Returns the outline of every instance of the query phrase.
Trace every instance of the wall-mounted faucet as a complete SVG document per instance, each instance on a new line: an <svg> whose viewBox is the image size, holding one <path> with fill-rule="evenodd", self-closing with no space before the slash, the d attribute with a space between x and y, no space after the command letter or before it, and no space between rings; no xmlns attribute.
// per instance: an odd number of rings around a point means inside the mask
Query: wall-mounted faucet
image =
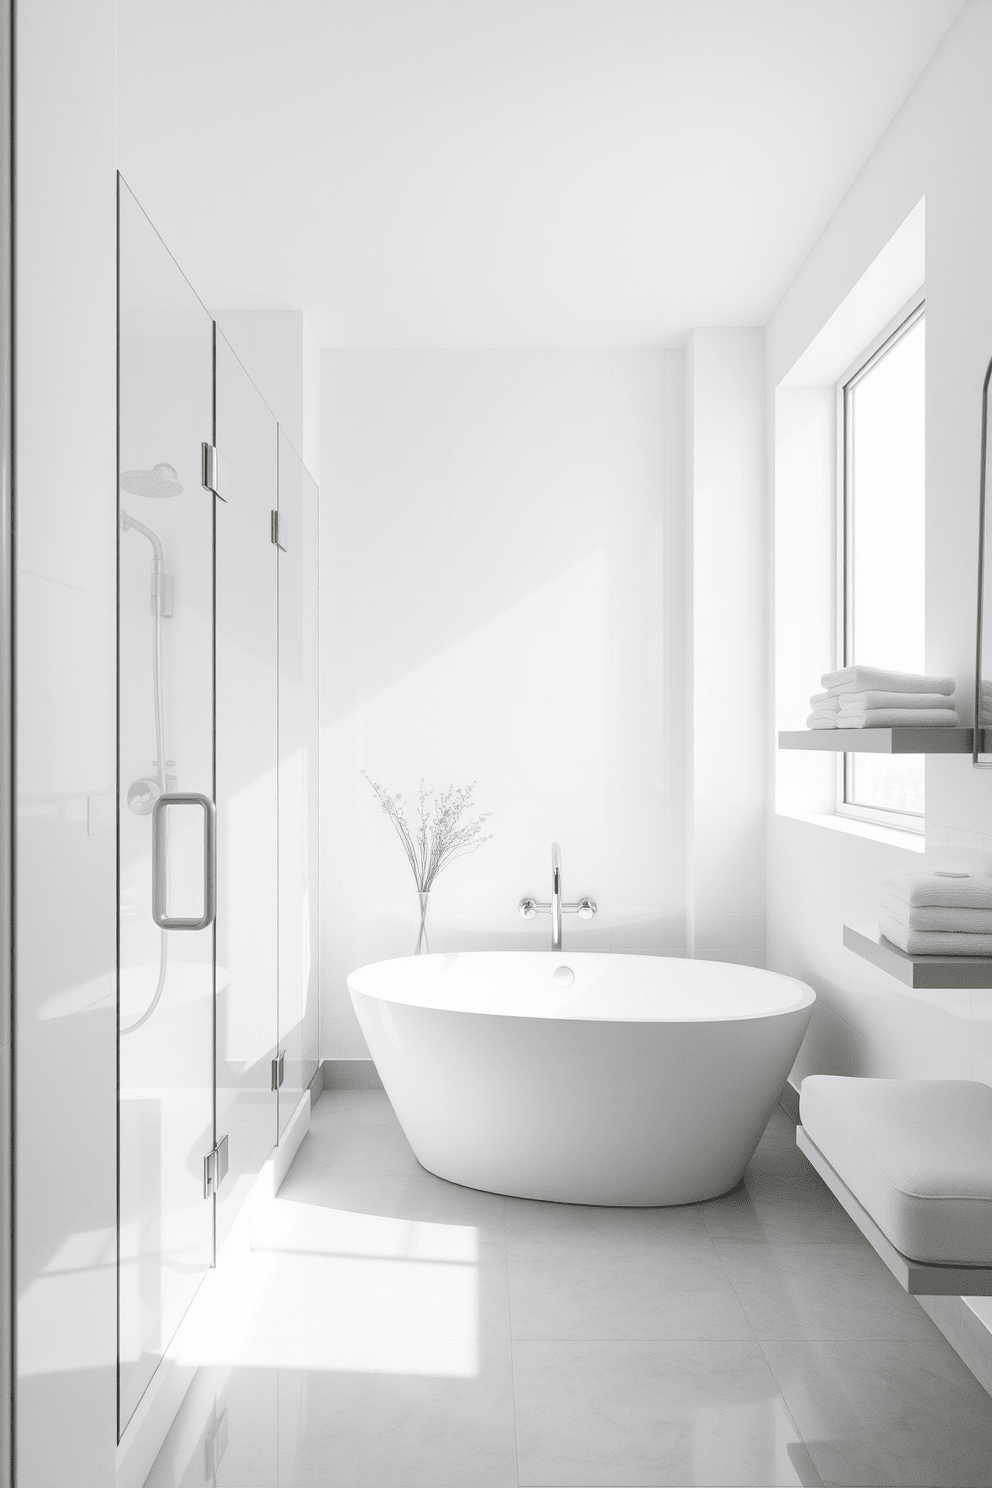
<svg viewBox="0 0 992 1488"><path fill-rule="evenodd" d="M563 902L562 891L561 854L560 845L556 841L552 845L552 890L550 903L541 903L530 897L522 898L518 907L520 915L525 919L534 918L537 913L550 912L552 920L552 952L562 951L562 914L576 913L582 919L591 919L597 911L596 902L586 895L570 905Z"/></svg>

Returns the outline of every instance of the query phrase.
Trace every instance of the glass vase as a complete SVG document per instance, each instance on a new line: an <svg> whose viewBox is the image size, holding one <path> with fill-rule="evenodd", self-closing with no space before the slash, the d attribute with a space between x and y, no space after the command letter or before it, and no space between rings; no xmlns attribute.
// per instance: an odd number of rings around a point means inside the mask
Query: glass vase
<svg viewBox="0 0 992 1488"><path fill-rule="evenodd" d="M422 892L418 891L419 909L419 931L414 955L430 954L430 948L428 943L427 928L426 924L430 891L428 890Z"/></svg>

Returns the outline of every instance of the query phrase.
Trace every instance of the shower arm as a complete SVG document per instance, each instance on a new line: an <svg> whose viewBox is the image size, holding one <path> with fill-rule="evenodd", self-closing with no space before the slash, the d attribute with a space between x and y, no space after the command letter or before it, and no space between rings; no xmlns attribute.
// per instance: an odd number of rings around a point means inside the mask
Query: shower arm
<svg viewBox="0 0 992 1488"><path fill-rule="evenodd" d="M141 522L135 519L122 509L121 514L121 531L132 529L142 534L152 544L155 568L158 573L164 573L164 551L160 539L154 531Z"/></svg>

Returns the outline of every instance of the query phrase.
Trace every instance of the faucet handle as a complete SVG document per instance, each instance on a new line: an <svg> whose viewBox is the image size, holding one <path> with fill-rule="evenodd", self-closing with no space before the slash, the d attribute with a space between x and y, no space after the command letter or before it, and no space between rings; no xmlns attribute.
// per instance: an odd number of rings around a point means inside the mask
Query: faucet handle
<svg viewBox="0 0 992 1488"><path fill-rule="evenodd" d="M594 900L588 897L583 897L578 902L576 906L576 910L579 917L584 920L589 920L597 913L597 906Z"/></svg>
<svg viewBox="0 0 992 1488"><path fill-rule="evenodd" d="M518 908L521 917L527 920L531 919L535 917L540 907L535 899L531 897L523 897L519 903Z"/></svg>

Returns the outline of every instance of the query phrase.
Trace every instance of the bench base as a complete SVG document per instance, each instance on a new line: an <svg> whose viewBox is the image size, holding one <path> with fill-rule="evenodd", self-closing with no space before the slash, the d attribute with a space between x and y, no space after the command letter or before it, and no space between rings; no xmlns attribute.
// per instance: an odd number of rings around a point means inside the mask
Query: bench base
<svg viewBox="0 0 992 1488"><path fill-rule="evenodd" d="M992 1267L931 1264L907 1258L895 1248L809 1136L800 1124L796 1130L797 1145L905 1291L915 1296L992 1296Z"/></svg>

